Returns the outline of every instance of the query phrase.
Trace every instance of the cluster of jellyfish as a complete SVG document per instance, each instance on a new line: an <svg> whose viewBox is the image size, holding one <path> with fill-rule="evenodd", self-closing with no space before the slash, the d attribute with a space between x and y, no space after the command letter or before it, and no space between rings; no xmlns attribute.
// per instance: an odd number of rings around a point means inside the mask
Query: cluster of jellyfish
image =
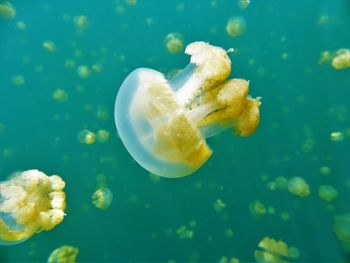
<svg viewBox="0 0 350 263"><path fill-rule="evenodd" d="M139 68L130 73L124 81L118 92L115 105L115 120L119 136L128 151L141 166L150 172L157 175L172 178L182 177L191 174L204 164L213 153L206 141L206 139L228 128L233 128L233 134L237 136L249 136L255 131L259 123L259 116L260 98L253 98L248 95L249 81L242 79L228 79L231 72L231 61L226 50L203 42L193 42L186 47L185 53L191 56L190 63L181 71L168 81L161 72L146 68Z"/></svg>

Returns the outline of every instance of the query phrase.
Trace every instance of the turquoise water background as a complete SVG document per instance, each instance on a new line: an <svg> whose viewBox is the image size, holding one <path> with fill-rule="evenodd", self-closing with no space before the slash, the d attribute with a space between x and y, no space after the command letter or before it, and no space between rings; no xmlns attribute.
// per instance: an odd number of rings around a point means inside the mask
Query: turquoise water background
<svg viewBox="0 0 350 263"><path fill-rule="evenodd" d="M299 249L300 257L291 262L350 262L350 257L334 233L334 216L350 213L350 171L349 167L350 145L350 69L337 71L327 63L321 66L318 62L322 51L350 47L350 0L252 0L247 9L240 9L236 0L138 0L135 6L122 1L103 0L69 1L11 1L18 14L11 20L0 19L0 181L17 170L38 169L48 174L58 174L65 180L67 199L66 219L50 231L34 235L30 240L17 245L0 247L0 262L45 262L54 249L65 244L79 248L78 262L85 262L218 262L221 257L236 257L242 262L254 262L254 252L260 240L267 236L284 242ZM207 140L214 152L212 158L197 172L184 178L152 180L148 173L133 160L118 137L114 121L114 104L117 91L125 77L135 68L147 67L166 73L173 69L186 67L190 58L183 53L172 55L165 49L164 39L171 31L183 34L185 44L201 40L225 48L233 48L231 77L250 79L250 95L262 97L261 122L255 134L246 138L233 137L229 130ZM267 184L279 176L289 177L302 176L310 186L310 196L298 197L285 190L270 191ZM114 199L108 210L98 210L92 203L92 195L99 185L100 178L105 178L105 184L113 193ZM95 132L103 128L111 133L107 143L81 144L77 136L83 128ZM64 66L67 59L74 60L76 66L99 63L104 67L101 73L92 72L89 78L81 79L75 70ZM231 16L242 16L246 22L246 31L235 39L227 35L225 29L227 21ZM330 204L318 197L318 186L328 184L337 189L339 196ZM73 23L73 16L86 15L90 24L82 35L77 32ZM258 199L271 212L259 217L253 216L248 206ZM60 104L51 97L56 88L62 89L70 96L66 102ZM193 231L193 238L182 239L176 232L182 225ZM50 54L42 46L45 40L53 41L58 49ZM10 80L16 75L24 75L25 85L17 86ZM330 134L335 131L343 132L343 140L331 141ZM216 211L212 206L218 198L227 205L220 211ZM28 27L23 31L16 27L17 21L23 21ZM324 166L330 167L330 174L321 174L319 169ZM350 232L350 223L343 228Z"/></svg>

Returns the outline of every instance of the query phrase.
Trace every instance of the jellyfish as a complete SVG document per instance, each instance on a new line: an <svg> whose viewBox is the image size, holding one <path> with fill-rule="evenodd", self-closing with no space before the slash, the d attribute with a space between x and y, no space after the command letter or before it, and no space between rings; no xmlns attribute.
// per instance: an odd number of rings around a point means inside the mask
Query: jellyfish
<svg viewBox="0 0 350 263"><path fill-rule="evenodd" d="M119 136L127 150L140 165L150 172L157 175L172 178L177 178L191 174L204 164L213 153L205 139L214 135L228 128L233 128L233 133L238 136L250 136L256 129L259 122L259 116L260 98L252 98L248 96L249 81L242 79L233 79L227 80L231 70L231 62L225 50L204 42L193 42L186 47L185 53L191 56L190 63L169 81L159 72L151 69L141 68L134 70L124 81L118 92L115 105L115 120Z"/></svg>
<svg viewBox="0 0 350 263"><path fill-rule="evenodd" d="M55 249L50 255L47 261L49 263L74 263L76 262L76 258L79 252L78 248L72 246L64 245L60 247Z"/></svg>
<svg viewBox="0 0 350 263"><path fill-rule="evenodd" d="M111 190L105 187L103 187L98 189L97 189L92 196L92 201L93 203L97 208L105 210L106 209L111 205L113 199L113 195Z"/></svg>
<svg viewBox="0 0 350 263"><path fill-rule="evenodd" d="M278 241L274 240L273 238L265 237L260 241L258 245L258 249L254 251L254 255L257 263L285 263L289 262L287 260L289 256L288 245L284 242L280 240Z"/></svg>
<svg viewBox="0 0 350 263"><path fill-rule="evenodd" d="M28 239L34 234L44 230L48 231L64 220L64 210L66 205L65 200L65 194L63 191L65 184L63 180L57 175L48 176L42 172L37 170L30 170L22 172L16 173L8 180L0 183L0 245L13 245L24 241Z"/></svg>

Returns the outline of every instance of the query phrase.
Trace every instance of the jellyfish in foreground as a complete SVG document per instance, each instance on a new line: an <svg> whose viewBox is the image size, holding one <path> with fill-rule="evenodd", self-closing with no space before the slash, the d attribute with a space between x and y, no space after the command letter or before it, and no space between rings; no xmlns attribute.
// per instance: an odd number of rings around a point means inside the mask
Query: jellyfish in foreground
<svg viewBox="0 0 350 263"><path fill-rule="evenodd" d="M257 251L255 249L254 255L257 263L288 263L287 259L288 259L289 255L288 250L288 245L284 242L280 240L278 241L268 237L265 237L259 242Z"/></svg>
<svg viewBox="0 0 350 263"><path fill-rule="evenodd" d="M34 169L14 174L8 181L0 182L0 245L13 245L25 241L34 234L44 230L48 231L58 224L61 223L65 215L64 210L66 205L65 200L65 194L63 191L65 184L63 180L57 175L48 176L42 172Z"/></svg>
<svg viewBox="0 0 350 263"><path fill-rule="evenodd" d="M233 133L238 136L250 136L256 129L259 122L259 114L260 98L254 98L248 97L249 81L242 79L233 79L227 80L231 70L231 62L225 50L204 42L193 42L186 47L185 53L191 56L191 60L187 67L178 73L168 82L160 72L151 69L141 68L134 70L124 81L117 95L115 107L115 120L119 135L126 148L136 161L148 171L157 175L173 178L189 175L195 171L208 160L212 153L205 139L218 133L228 128L233 128Z"/></svg>
<svg viewBox="0 0 350 263"><path fill-rule="evenodd" d="M78 248L72 246L64 245L54 250L50 255L47 261L49 263L75 263L76 261L77 256L79 252Z"/></svg>

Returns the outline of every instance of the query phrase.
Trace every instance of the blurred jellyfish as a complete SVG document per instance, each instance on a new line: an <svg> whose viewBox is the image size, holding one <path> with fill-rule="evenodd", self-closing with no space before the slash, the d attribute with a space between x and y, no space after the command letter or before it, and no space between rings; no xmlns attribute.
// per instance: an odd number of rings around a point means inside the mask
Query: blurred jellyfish
<svg viewBox="0 0 350 263"><path fill-rule="evenodd" d="M78 141L83 144L88 144L86 145L94 144L96 139L96 134L86 129L83 130L79 131L78 136Z"/></svg>
<svg viewBox="0 0 350 263"><path fill-rule="evenodd" d="M287 259L288 259L289 256L288 251L288 247L286 243L282 241L277 241L271 238L267 237L266 237L260 241L258 245L258 249L254 251L254 255L257 263L288 263Z"/></svg>
<svg viewBox="0 0 350 263"><path fill-rule="evenodd" d="M126 3L130 5L136 5L137 4L137 0L125 0Z"/></svg>
<svg viewBox="0 0 350 263"><path fill-rule="evenodd" d="M331 63L332 67L338 70L344 69L350 67L350 50L348 49L342 48L344 49L339 49L335 54L333 58Z"/></svg>
<svg viewBox="0 0 350 263"><path fill-rule="evenodd" d="M75 68L76 67L75 62L75 61L71 59L67 59L65 62L65 66L66 68L71 70Z"/></svg>
<svg viewBox="0 0 350 263"><path fill-rule="evenodd" d="M86 79L90 76L91 72L90 68L84 65L80 65L77 69L78 76L84 79Z"/></svg>
<svg viewBox="0 0 350 263"><path fill-rule="evenodd" d="M331 169L327 166L322 166L320 169L320 173L323 175L329 175L331 171Z"/></svg>
<svg viewBox="0 0 350 263"><path fill-rule="evenodd" d="M192 239L194 235L194 231L188 228L187 226L183 225L179 227L176 231L176 233L180 240L181 239Z"/></svg>
<svg viewBox="0 0 350 263"><path fill-rule="evenodd" d="M0 2L0 18L9 19L13 19L16 15L16 11L12 4L9 2Z"/></svg>
<svg viewBox="0 0 350 263"><path fill-rule="evenodd" d="M266 214L266 209L265 205L258 200L254 201L256 202L250 203L249 208L250 213L255 217L260 217Z"/></svg>
<svg viewBox="0 0 350 263"><path fill-rule="evenodd" d="M231 70L231 62L224 49L210 45L204 42L193 42L186 47L185 53L191 55L191 63L168 82L160 72L151 69L141 68L134 70L124 81L118 92L115 105L115 120L119 135L126 148L136 161L148 171L161 176L175 178L191 174L204 164L213 153L207 144L205 139L229 128L233 128L233 134L237 136L248 136L254 133L259 123L259 116L260 98L252 98L248 96L249 82L243 79L233 79L227 80Z"/></svg>
<svg viewBox="0 0 350 263"><path fill-rule="evenodd" d="M12 79L12 83L17 86L21 86L25 84L25 79L23 75L15 75Z"/></svg>
<svg viewBox="0 0 350 263"><path fill-rule="evenodd" d="M240 261L236 258L232 258L230 259L224 256L220 258L218 262L219 263L240 263Z"/></svg>
<svg viewBox="0 0 350 263"><path fill-rule="evenodd" d="M310 193L309 186L303 178L299 177L294 177L288 180L288 191L293 194L300 197L304 197L309 195Z"/></svg>
<svg viewBox="0 0 350 263"><path fill-rule="evenodd" d="M97 141L103 143L107 142L109 140L110 134L107 130L98 130L97 133Z"/></svg>
<svg viewBox="0 0 350 263"><path fill-rule="evenodd" d="M14 174L9 180L0 183L0 245L10 245L22 242L29 238L34 234L44 230L48 231L61 222L64 218L64 210L66 205L64 189L65 185L64 181L57 175L48 176L42 172L34 169Z"/></svg>
<svg viewBox="0 0 350 263"><path fill-rule="evenodd" d="M216 212L220 212L224 210L223 209L227 206L226 205L221 199L216 199L216 200L213 205L213 207Z"/></svg>
<svg viewBox="0 0 350 263"><path fill-rule="evenodd" d="M226 30L227 34L231 37L236 37L241 35L245 32L246 28L246 23L243 17L237 16L236 16L229 18L229 19L226 26Z"/></svg>
<svg viewBox="0 0 350 263"><path fill-rule="evenodd" d="M102 64L98 63L94 63L91 68L92 68L92 69L95 73L99 73L102 72L103 68Z"/></svg>
<svg viewBox="0 0 350 263"><path fill-rule="evenodd" d="M51 52L57 51L56 50L56 45L54 44L55 43L49 40L47 40L43 42L43 47L46 51Z"/></svg>
<svg viewBox="0 0 350 263"><path fill-rule="evenodd" d="M335 199L338 195L338 191L333 187L329 185L321 185L318 190L318 193L319 197L328 202L330 202Z"/></svg>
<svg viewBox="0 0 350 263"><path fill-rule="evenodd" d="M60 89L56 89L52 95L52 98L56 101L62 103L68 100L68 95L64 90Z"/></svg>
<svg viewBox="0 0 350 263"><path fill-rule="evenodd" d="M74 16L73 19L74 26L78 34L82 34L88 28L89 24L87 17L83 15L79 15L81 16Z"/></svg>
<svg viewBox="0 0 350 263"><path fill-rule="evenodd" d="M76 258L79 252L79 251L76 247L65 245L62 246L54 250L50 255L47 262L50 263L74 263L76 262Z"/></svg>
<svg viewBox="0 0 350 263"><path fill-rule="evenodd" d="M18 21L16 24L16 28L21 30L25 30L27 27L25 23L21 21Z"/></svg>
<svg viewBox="0 0 350 263"><path fill-rule="evenodd" d="M350 251L350 214L348 213L346 214L338 215L334 216L334 223L333 228L336 236L339 241L341 241L342 244L345 250Z"/></svg>
<svg viewBox="0 0 350 263"><path fill-rule="evenodd" d="M176 54L182 51L184 47L184 38L181 34L176 32L172 32L167 35L165 39L165 45L167 50L172 54Z"/></svg>
<svg viewBox="0 0 350 263"><path fill-rule="evenodd" d="M250 0L238 0L238 5L241 9L245 9L249 6L250 2Z"/></svg>
<svg viewBox="0 0 350 263"><path fill-rule="evenodd" d="M340 141L344 139L344 136L342 132L332 132L330 135L330 139L333 141Z"/></svg>
<svg viewBox="0 0 350 263"><path fill-rule="evenodd" d="M113 195L110 189L106 188L107 187L104 187L97 189L92 196L92 201L95 206L96 207L104 210L108 208L111 204L113 199Z"/></svg>

